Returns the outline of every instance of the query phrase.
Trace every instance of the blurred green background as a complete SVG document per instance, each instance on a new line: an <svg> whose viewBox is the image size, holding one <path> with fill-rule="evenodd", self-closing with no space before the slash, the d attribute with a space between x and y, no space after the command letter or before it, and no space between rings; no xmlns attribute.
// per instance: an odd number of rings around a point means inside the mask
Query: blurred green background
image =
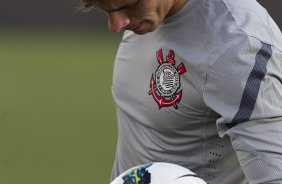
<svg viewBox="0 0 282 184"><path fill-rule="evenodd" d="M116 35L92 32L88 30L74 30L66 32L62 30L27 30L1 29L0 34L0 153L0 184L82 184L95 183L99 184L108 183L113 160L117 134L116 129L116 121L114 105L111 94L111 86L113 62L120 37Z"/></svg>
<svg viewBox="0 0 282 184"><path fill-rule="evenodd" d="M79 1L74 0L48 1L29 0L16 2L5 0L0 5L0 184L108 184L115 152L117 137L117 132L115 106L111 94L112 75L114 59L121 35L109 33L106 26L106 17L98 12L82 13L74 11ZM262 1L276 21L281 25L281 17L278 8L281 1L277 0L269 1Z"/></svg>

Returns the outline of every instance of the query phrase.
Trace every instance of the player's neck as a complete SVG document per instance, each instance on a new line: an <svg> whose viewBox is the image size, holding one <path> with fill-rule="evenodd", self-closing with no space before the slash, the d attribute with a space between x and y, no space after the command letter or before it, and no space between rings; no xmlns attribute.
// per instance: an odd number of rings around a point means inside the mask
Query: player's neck
<svg viewBox="0 0 282 184"><path fill-rule="evenodd" d="M174 0L173 4L170 10L166 16L166 18L176 13L187 3L188 3L189 0Z"/></svg>

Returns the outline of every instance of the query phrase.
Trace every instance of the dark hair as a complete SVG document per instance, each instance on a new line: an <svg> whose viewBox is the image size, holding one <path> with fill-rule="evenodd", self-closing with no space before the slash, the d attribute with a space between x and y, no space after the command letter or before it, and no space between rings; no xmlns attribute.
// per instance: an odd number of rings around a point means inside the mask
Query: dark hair
<svg viewBox="0 0 282 184"><path fill-rule="evenodd" d="M86 12L91 10L95 4L96 0L81 0L79 8L79 10L84 11Z"/></svg>

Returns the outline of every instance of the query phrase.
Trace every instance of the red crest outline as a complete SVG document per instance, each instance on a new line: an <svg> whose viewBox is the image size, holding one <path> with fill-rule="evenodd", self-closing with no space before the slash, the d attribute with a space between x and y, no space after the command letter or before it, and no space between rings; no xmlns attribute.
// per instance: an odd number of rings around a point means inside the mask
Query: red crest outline
<svg viewBox="0 0 282 184"><path fill-rule="evenodd" d="M186 68L184 64L182 63L175 67L175 62L176 64L175 58L175 54L173 50L169 51L167 57L166 55L166 60L164 60L163 53L162 49L161 49L157 51L156 56L157 60L159 64L159 68L167 63L168 63L173 67L177 74L179 79L179 86L176 86L175 92L173 94L166 96L168 95L162 95L157 86L156 77L153 73L150 80L150 90L148 94L152 96L155 101L160 109L163 107L167 107L174 106L175 109L178 109L178 105L177 105L180 101L182 97L182 89L179 90L180 86L181 88L180 78L179 76L186 72Z"/></svg>

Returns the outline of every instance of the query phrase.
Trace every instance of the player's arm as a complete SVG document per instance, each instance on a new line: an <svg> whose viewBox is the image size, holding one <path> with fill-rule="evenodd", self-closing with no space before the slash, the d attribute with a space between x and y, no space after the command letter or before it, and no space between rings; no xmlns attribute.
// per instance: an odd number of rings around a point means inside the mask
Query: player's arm
<svg viewBox="0 0 282 184"><path fill-rule="evenodd" d="M217 123L220 136L229 136L231 140L233 147L237 154L241 166L245 175L251 184L272 183L282 183L282 54L281 50L274 46L260 41L253 37L246 37L225 52L209 70L207 74L207 82L203 93L206 104L221 116Z"/></svg>

